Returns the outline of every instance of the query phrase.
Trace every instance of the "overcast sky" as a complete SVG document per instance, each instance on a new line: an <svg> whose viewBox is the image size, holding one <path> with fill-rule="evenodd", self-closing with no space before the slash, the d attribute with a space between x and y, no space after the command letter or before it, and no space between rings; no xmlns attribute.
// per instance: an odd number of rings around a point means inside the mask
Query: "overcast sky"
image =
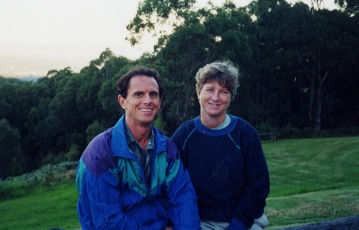
<svg viewBox="0 0 359 230"><path fill-rule="evenodd" d="M139 58L143 53L152 51L155 40L150 37L143 39L141 45L133 47L125 39L129 34L125 27L136 14L139 0L0 0L0 76L9 77L45 76L49 70L55 69L59 70L69 66L75 72L79 72L83 67L88 66L90 61L98 58L101 52L108 48L112 50L116 56L124 56L132 60ZM232 0L238 6L246 6L251 0ZM211 0L216 5L221 6L225 0ZM204 6L208 0L197 0L200 6Z"/></svg>

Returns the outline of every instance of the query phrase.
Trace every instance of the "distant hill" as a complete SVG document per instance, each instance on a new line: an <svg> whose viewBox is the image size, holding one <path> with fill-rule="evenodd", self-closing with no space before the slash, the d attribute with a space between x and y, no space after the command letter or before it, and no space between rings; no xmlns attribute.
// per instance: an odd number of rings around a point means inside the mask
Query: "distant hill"
<svg viewBox="0 0 359 230"><path fill-rule="evenodd" d="M29 76L30 77L26 77L16 78L22 81L31 81L36 82L37 81L39 77Z"/></svg>
<svg viewBox="0 0 359 230"><path fill-rule="evenodd" d="M23 84L25 82L31 81L36 82L38 78L31 76L30 76L26 78L9 78L0 76L0 86L6 84L6 83L13 84Z"/></svg>

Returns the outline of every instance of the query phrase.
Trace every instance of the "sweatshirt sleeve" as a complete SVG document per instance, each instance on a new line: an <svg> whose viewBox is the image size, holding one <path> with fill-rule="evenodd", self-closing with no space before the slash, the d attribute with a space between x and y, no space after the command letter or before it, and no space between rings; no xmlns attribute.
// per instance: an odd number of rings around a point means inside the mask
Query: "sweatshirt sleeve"
<svg viewBox="0 0 359 230"><path fill-rule="evenodd" d="M188 172L181 161L178 150L176 146L172 141L168 139L168 165L166 182L167 186L167 193L168 199L166 205L166 209L169 218L173 224L173 230L195 230L200 229L200 221L198 211L197 201L197 197Z"/></svg>
<svg viewBox="0 0 359 230"><path fill-rule="evenodd" d="M240 143L244 160L245 187L240 195L236 210L236 214L233 219L230 226L237 225L239 221L243 222L244 226L249 229L252 226L254 219L260 217L264 212L264 208L266 204L266 199L269 193L270 183L267 165L259 138L253 127L248 128L240 136L242 137Z"/></svg>

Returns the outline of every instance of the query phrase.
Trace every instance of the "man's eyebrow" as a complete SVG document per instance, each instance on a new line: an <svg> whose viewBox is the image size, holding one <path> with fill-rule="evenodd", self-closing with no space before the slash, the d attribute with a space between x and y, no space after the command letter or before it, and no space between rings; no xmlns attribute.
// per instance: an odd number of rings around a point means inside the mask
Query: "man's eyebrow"
<svg viewBox="0 0 359 230"><path fill-rule="evenodd" d="M131 94L143 93L143 91L137 90L138 91L135 91Z"/></svg>

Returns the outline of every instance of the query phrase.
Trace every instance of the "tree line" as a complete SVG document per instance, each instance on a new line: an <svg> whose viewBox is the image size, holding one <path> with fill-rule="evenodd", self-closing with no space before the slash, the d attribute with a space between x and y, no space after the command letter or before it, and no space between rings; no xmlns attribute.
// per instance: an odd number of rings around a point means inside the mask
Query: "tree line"
<svg viewBox="0 0 359 230"><path fill-rule="evenodd" d="M170 136L185 121L199 115L199 106L195 91L195 82L194 77L199 68L210 62L228 60L234 63L240 70L239 89L229 108L229 113L244 118L259 130L266 131L294 128L299 130L308 129L317 130L359 126L359 105L357 91L359 84L359 23L358 4L354 1L338 1L341 10L329 10L307 5L301 2L290 4L283 0L255 0L245 7L236 7L231 1L227 1L221 6L208 5L204 8L196 9L193 5L195 0L173 0L169 1L145 0L139 4L137 14L127 27L131 34L127 39L133 46L139 42L144 33L152 33L159 37L153 53L145 53L137 60L130 60L122 56L116 57L109 48L102 52L97 59L93 60L77 74L68 67L61 70L49 70L47 75L35 81L26 82L0 77L0 178L16 175L31 171L45 164L57 162L77 160L89 141L100 132L114 125L123 112L118 103L115 82L132 67L145 66L158 70L162 79L165 91L160 113L154 124ZM165 22L170 22L171 32L163 32Z"/></svg>

